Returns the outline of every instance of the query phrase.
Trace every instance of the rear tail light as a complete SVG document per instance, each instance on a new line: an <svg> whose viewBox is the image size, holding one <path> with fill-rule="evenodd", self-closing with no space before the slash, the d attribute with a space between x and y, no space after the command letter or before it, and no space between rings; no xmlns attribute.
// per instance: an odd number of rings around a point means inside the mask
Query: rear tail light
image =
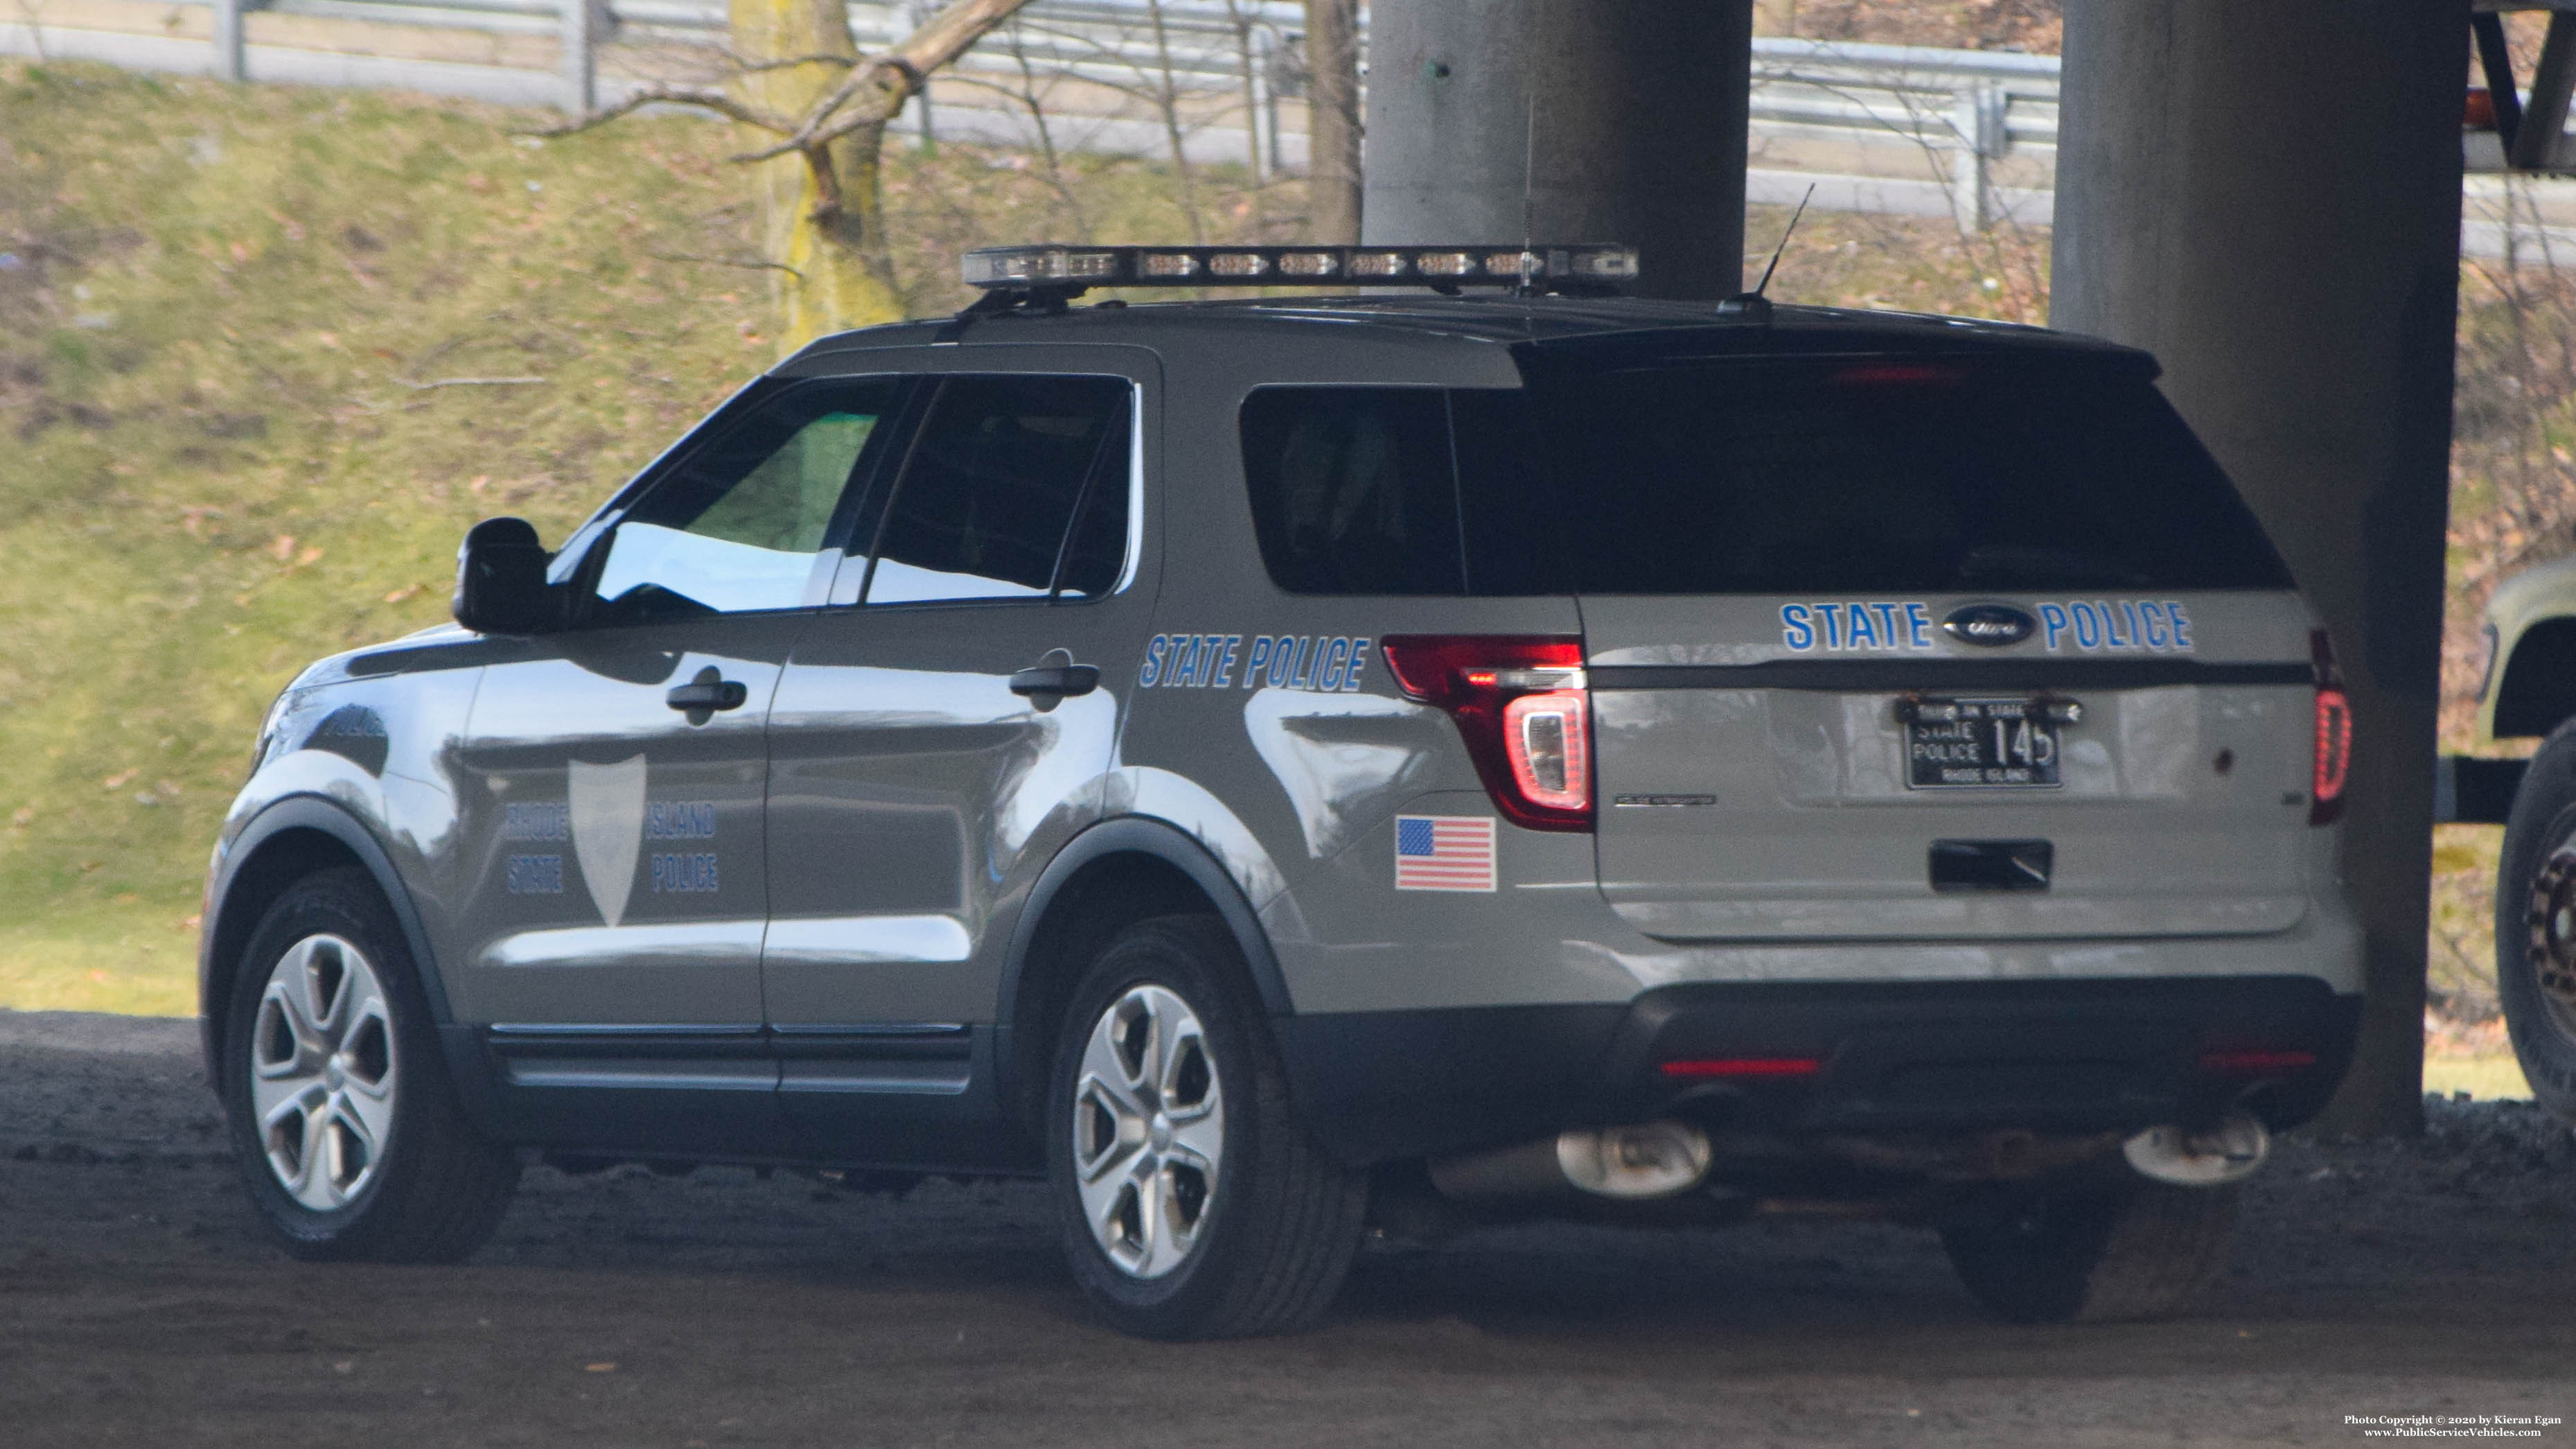
<svg viewBox="0 0 2576 1449"><path fill-rule="evenodd" d="M1563 637L1394 635L1383 638L1380 648L1400 688L1413 699L1440 707L1454 719L1485 787L1502 815L1524 828L1580 832L1594 828L1590 715L1581 640Z"/></svg>
<svg viewBox="0 0 2576 1449"><path fill-rule="evenodd" d="M2343 689L2326 632L2312 631L2312 650L2315 666L2316 684L2310 824L2317 826L2331 824L2340 816L2350 772L2353 740L2353 719L2350 701Z"/></svg>

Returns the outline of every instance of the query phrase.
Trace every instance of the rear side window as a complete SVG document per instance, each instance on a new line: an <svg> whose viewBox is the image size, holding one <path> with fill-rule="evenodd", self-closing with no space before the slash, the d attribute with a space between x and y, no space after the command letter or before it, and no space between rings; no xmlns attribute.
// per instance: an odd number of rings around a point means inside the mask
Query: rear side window
<svg viewBox="0 0 2576 1449"><path fill-rule="evenodd" d="M1279 387L1256 390L1245 402L1241 422L1246 472L1261 551L1274 582L1289 592L1305 594L1456 594L1464 592L1448 393L1433 388Z"/></svg>
<svg viewBox="0 0 2576 1449"><path fill-rule="evenodd" d="M1280 587L1299 593L1611 593L1976 592L2098 587L2197 589L2288 587L2284 569L2233 487L2139 367L2053 358L1719 362L1613 369L1537 360L1527 389L1276 388L1254 392L1242 414L1247 480L1266 567Z"/></svg>
<svg viewBox="0 0 2576 1449"><path fill-rule="evenodd" d="M1113 584L1123 556L1127 521L1127 430L1132 388L1123 378L1071 376L954 376L942 380L878 526L866 601L871 604L1045 597L1055 592L1061 566L1074 566L1067 592L1101 593ZM1103 577L1102 559L1116 554Z"/></svg>

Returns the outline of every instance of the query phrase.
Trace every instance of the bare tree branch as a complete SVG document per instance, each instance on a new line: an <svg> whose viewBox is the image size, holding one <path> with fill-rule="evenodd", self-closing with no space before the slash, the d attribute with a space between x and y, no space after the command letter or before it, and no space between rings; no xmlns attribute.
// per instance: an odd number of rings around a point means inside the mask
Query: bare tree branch
<svg viewBox="0 0 2576 1449"><path fill-rule="evenodd" d="M812 109L802 125L791 134L784 149L800 149L839 138L854 131L891 120L933 71L943 68L1027 4L1029 0L956 0L890 50L863 61ZM871 89L876 93L857 115L834 124L834 114Z"/></svg>
<svg viewBox="0 0 2576 1449"><path fill-rule="evenodd" d="M709 110L741 123L782 135L796 130L796 122L752 106L724 92L673 87L649 87L614 105L587 114L560 125L525 133L545 137L560 137L587 131L649 105L660 104L688 106Z"/></svg>

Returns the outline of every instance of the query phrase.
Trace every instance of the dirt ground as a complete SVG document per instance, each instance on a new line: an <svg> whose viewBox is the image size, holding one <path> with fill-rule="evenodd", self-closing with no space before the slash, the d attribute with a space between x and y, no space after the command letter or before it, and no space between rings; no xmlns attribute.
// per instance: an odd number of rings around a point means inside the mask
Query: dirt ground
<svg viewBox="0 0 2576 1449"><path fill-rule="evenodd" d="M628 1446L811 1445L1482 1445L2341 1444L2364 1438L2348 1415L2576 1415L2576 1140L2525 1105L2436 1102L2420 1143L2287 1144L2252 1195L2235 1265L2198 1317L2165 1325L2026 1330L1985 1321L1955 1284L1930 1234L1870 1225L1782 1225L1687 1233L1537 1227L1482 1233L1432 1251L1370 1251L1324 1329L1292 1339L1178 1347L1128 1342L1085 1321L1033 1185L929 1183L900 1200L715 1168L678 1181L627 1169L581 1178L535 1168L494 1243L464 1268L300 1266L264 1244L226 1152L185 1020L0 1012L0 1444ZM2576 1425L2555 1424L2539 1442L2576 1443Z"/></svg>

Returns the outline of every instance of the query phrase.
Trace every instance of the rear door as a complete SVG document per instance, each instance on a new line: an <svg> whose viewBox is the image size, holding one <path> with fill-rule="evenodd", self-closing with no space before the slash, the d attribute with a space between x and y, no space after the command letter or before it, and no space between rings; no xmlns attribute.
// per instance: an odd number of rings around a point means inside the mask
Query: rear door
<svg viewBox="0 0 2576 1449"><path fill-rule="evenodd" d="M1067 371L964 371L924 377L920 420L863 516L833 601L795 646L773 713L771 806L772 914L764 957L765 999L791 1115L843 1142L868 1141L888 1157L956 1155L935 1141L975 1080L975 1026L991 1022L1016 904L1048 858L1096 815L1119 724L1119 681L1107 667L1136 657L1152 595L1140 572L1141 427L1151 359L1127 349L1046 349ZM971 352L941 357L972 368Z"/></svg>
<svg viewBox="0 0 2576 1449"><path fill-rule="evenodd" d="M2082 354L2030 360L1994 356L1773 359L1537 373L1545 451L1570 521L1556 537L1582 610L1598 734L1600 872L1604 894L1638 928L1668 940L2218 936L2284 930L2305 912L2313 853L2308 822L2313 679L2306 610L2234 490L2154 389L2143 358Z"/></svg>

